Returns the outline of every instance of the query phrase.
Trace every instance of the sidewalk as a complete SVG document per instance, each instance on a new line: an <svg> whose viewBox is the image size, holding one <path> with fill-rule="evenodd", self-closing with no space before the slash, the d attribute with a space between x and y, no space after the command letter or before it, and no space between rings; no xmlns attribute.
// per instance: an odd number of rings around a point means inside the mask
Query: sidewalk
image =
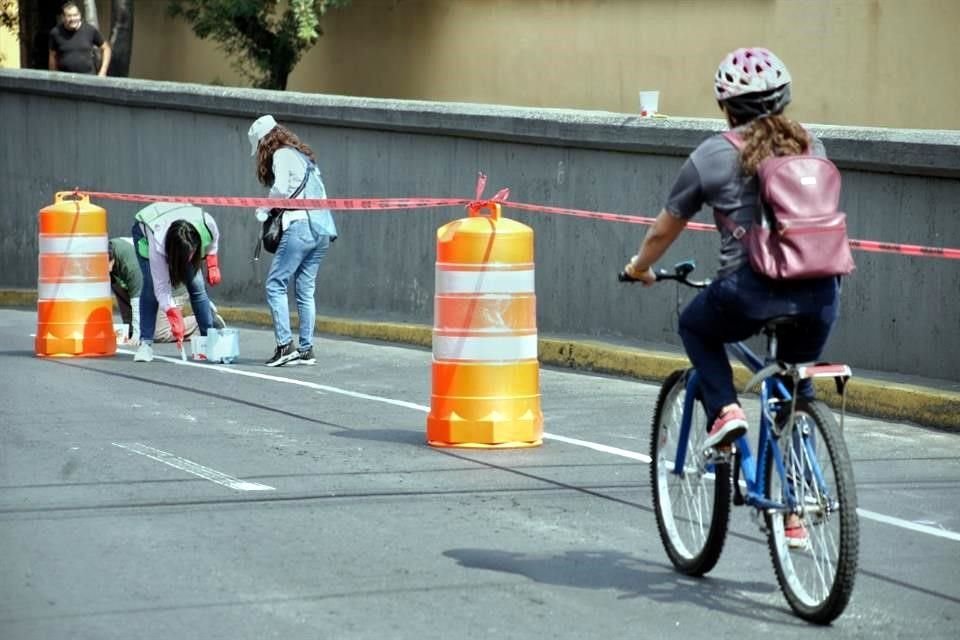
<svg viewBox="0 0 960 640"><path fill-rule="evenodd" d="M960 432L960 383L878 372L855 370L854 377L848 385L846 407L848 412L889 420L906 422ZM659 383L673 370L689 365L682 352L646 349L577 337L558 337L541 334L539 341L540 364L635 378ZM367 340L376 340L431 348L432 328L424 325L324 316L317 316L318 333ZM218 310L228 323L266 327L273 326L267 307L231 307L218 305ZM36 305L36 292L31 290L0 290L0 307L30 307ZM839 398L831 380L819 380L817 396L832 406L839 407ZM745 369L737 365L735 373L738 387L742 388L749 378Z"/></svg>

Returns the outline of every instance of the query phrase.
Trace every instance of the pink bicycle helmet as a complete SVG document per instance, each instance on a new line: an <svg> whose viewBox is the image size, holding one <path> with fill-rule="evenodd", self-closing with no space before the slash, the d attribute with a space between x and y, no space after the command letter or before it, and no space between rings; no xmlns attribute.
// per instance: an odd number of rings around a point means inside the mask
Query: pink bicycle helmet
<svg viewBox="0 0 960 640"><path fill-rule="evenodd" d="M747 94L763 93L783 87L791 82L791 76L783 62L768 49L759 47L747 47L734 50L726 56L720 64L714 80L715 95L718 100L723 101Z"/></svg>

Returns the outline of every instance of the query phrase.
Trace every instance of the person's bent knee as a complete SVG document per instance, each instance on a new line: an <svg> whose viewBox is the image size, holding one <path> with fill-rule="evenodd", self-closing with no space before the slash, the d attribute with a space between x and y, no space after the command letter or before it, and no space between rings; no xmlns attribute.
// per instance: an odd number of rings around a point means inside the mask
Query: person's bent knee
<svg viewBox="0 0 960 640"><path fill-rule="evenodd" d="M287 286L284 281L277 279L268 279L265 286L265 289L268 296L275 295L285 295L287 291Z"/></svg>

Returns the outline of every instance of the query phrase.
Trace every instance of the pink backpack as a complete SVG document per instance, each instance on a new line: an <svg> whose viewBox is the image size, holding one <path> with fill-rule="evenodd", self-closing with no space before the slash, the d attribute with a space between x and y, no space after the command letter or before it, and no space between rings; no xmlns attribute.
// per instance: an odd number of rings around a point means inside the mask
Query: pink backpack
<svg viewBox="0 0 960 640"><path fill-rule="evenodd" d="M838 210L841 181L839 171L831 161L823 157L802 154L790 156L772 156L762 161L757 172L759 183L761 204L759 217L748 230L736 224L726 216L719 217L735 237L744 243L753 270L774 280L789 280L808 279L850 274L855 268L846 229L846 214ZM722 135L740 151L745 142L737 133L731 131Z"/></svg>

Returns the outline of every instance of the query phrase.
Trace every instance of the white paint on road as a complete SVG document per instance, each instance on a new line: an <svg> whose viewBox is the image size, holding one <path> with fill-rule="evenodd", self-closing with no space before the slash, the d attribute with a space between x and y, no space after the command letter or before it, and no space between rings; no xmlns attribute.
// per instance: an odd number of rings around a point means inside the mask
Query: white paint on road
<svg viewBox="0 0 960 640"><path fill-rule="evenodd" d="M226 487L240 491L273 491L274 487L256 483L244 481L167 452L139 443L111 443L115 446L157 461L177 469Z"/></svg>
<svg viewBox="0 0 960 640"><path fill-rule="evenodd" d="M930 535L960 542L960 533L953 532L938 526L934 526L913 522L858 508L857 512L860 517L918 532L924 533Z"/></svg>
<svg viewBox="0 0 960 640"><path fill-rule="evenodd" d="M619 448L592 442L554 434L544 433L543 438L587 448L597 451L632 459L647 464L652 462L652 458L648 455Z"/></svg>
<svg viewBox="0 0 960 640"><path fill-rule="evenodd" d="M420 404L352 391L302 380L238 369L231 366L222 366L205 363L183 362L176 358L155 356L155 360L160 360L183 366L195 366L208 370L213 369L230 374L283 383L329 392L359 399L373 401L429 413L430 408ZM859 508L856 513L862 518L921 533L960 542L960 533L922 524ZM652 461L648 455L602 444L544 432L544 439L553 440L567 444L584 447L600 452L627 458L648 464ZM132 351L117 350L120 352L133 354Z"/></svg>

